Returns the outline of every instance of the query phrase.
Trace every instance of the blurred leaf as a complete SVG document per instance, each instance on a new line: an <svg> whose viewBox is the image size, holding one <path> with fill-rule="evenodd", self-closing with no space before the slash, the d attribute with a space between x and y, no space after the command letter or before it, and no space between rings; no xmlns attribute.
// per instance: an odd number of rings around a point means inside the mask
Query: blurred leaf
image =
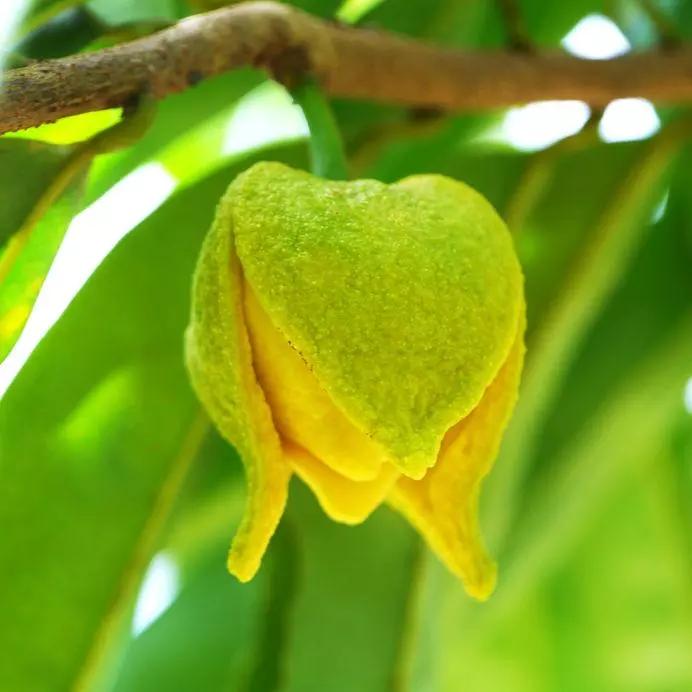
<svg viewBox="0 0 692 692"><path fill-rule="evenodd" d="M692 601L689 587L690 553L683 537L675 500L676 489L669 458L663 453L645 450L624 470L608 504L595 506L587 528L556 573L547 572L492 627L476 630L481 638L455 667L447 688L454 690L454 680L463 679L465 691L480 692L502 689L540 691L580 692L587 690L640 691L665 690L684 692L692 683L692 662L687 654L692 644Z"/></svg>
<svg viewBox="0 0 692 692"><path fill-rule="evenodd" d="M188 317L190 279L198 251L220 196L245 161L220 172L172 198L121 243L102 264L54 328L46 336L0 403L0 523L6 528L0 551L0 607L5 625L0 631L0 689L57 690L93 680L112 653L108 648L119 635L142 574L158 544L159 533L172 507L175 492L196 455L196 444L202 432L196 417L198 409L182 364L182 337ZM301 148L273 153L293 165L305 158Z"/></svg>
<svg viewBox="0 0 692 692"><path fill-rule="evenodd" d="M57 15L74 7L79 5L84 4L84 0L29 0L30 11L26 13L22 28L22 33L26 34L34 30Z"/></svg>
<svg viewBox="0 0 692 692"><path fill-rule="evenodd" d="M542 0L522 0L519 4L524 15L529 35L538 46L557 46L560 41L581 19L591 14L606 14L606 10L609 0L568 0L558 3L546 2Z"/></svg>
<svg viewBox="0 0 692 692"><path fill-rule="evenodd" d="M610 13L611 17L618 25L632 45L637 49L652 48L657 44L659 39L656 28L644 8L643 3L636 0L615 0L611 4Z"/></svg>
<svg viewBox="0 0 692 692"><path fill-rule="evenodd" d="M298 585L291 611L285 648L283 652L281 692L352 692L379 692L386 689L396 689L401 673L401 655L411 628L417 625L411 620L420 552L418 539L402 519L386 508L379 510L363 525L351 527L336 524L326 517L308 490L301 484L293 482L288 517L292 522L299 549Z"/></svg>
<svg viewBox="0 0 692 692"><path fill-rule="evenodd" d="M426 34L430 25L434 23L439 14L445 11L445 8L451 4L448 0L433 0L424 3L414 2L398 2L390 0L385 0L364 17L360 24L367 27L385 27L392 32L413 36L421 36Z"/></svg>
<svg viewBox="0 0 692 692"><path fill-rule="evenodd" d="M537 325L544 316L564 280L589 238L595 231L605 211L628 175L637 168L650 145L647 141L608 145L600 143L566 152L554 159L540 195L518 225L513 228L527 279L526 289L532 327ZM539 152L531 157L535 162L543 157L546 152ZM650 205L654 205L660 198L654 194ZM579 203L575 205L575 190L579 192ZM647 214L642 214L642 224L648 220Z"/></svg>
<svg viewBox="0 0 692 692"><path fill-rule="evenodd" d="M52 146L40 143L14 141L7 138L0 138L0 204L4 213L0 221L0 248L4 246L10 237L21 227L51 183L65 165L73 150L69 147Z"/></svg>
<svg viewBox="0 0 692 692"><path fill-rule="evenodd" d="M164 690L168 692L215 691L244 689L256 655L263 615L262 608L267 585L267 572L265 568L251 583L241 584L226 571L225 560L228 544L228 538L222 544L216 543L215 550L207 551L205 563L183 588L170 608L142 633L129 643L120 666L120 674L113 688L114 692L148 692L152 690ZM275 549L267 555L268 567L272 567Z"/></svg>
<svg viewBox="0 0 692 692"><path fill-rule="evenodd" d="M235 449L211 427L193 468L192 467L170 519L170 528L163 549L174 558L180 570L184 582L189 581L200 569L204 570L208 553L222 547L217 556L224 563L233 533L232 527L239 525L244 506L245 488L244 472L241 461Z"/></svg>
<svg viewBox="0 0 692 692"><path fill-rule="evenodd" d="M0 552L3 574L0 600L6 626L0 636L3 652L2 685L8 689L63 690L93 674L96 640L108 636L114 619L109 613L127 608L152 549L146 542L170 498L157 490L191 460L182 450L186 441L192 446L197 428L190 431L196 407L177 354L161 347L177 316L165 300L175 301L175 283L185 286L184 273L166 281L149 270L163 256L150 234L142 233L131 251L127 241L106 263L40 346L0 405L1 519L7 528ZM163 242L169 252L163 254L173 267L177 249ZM118 319L120 307L131 308L127 324ZM145 320L152 320L154 310L159 330L147 330ZM43 404L36 412L37 396Z"/></svg>
<svg viewBox="0 0 692 692"><path fill-rule="evenodd" d="M4 215L0 225L0 361L11 350L27 319L71 219L78 209L83 181L75 167L75 148L57 146L15 139L0 139L0 194Z"/></svg>
<svg viewBox="0 0 692 692"><path fill-rule="evenodd" d="M603 397L628 378L632 372L666 337L685 316L692 300L692 251L684 232L692 223L692 208L687 208L689 158L680 158L667 195L666 208L662 219L652 227L634 257L628 271L591 330L562 386L553 410L546 419L542 432L542 442L537 464L540 469L550 466L559 450L584 428Z"/></svg>
<svg viewBox="0 0 692 692"><path fill-rule="evenodd" d="M692 313L688 312L685 320L641 366L600 404L597 414L587 427L571 445L563 449L554 469L542 479L541 487L535 489L520 516L512 538L500 560L500 580L497 592L489 602L481 606L471 603L451 584L447 584L445 606L441 613L445 649L441 655L452 679L463 679L465 666L478 654L478 649L507 618L513 618L524 602L543 580L566 562L575 544L590 526L598 509L611 499L635 462L647 459L668 435L680 412L680 391L689 373L692 338Z"/></svg>
<svg viewBox="0 0 692 692"><path fill-rule="evenodd" d="M114 125L121 120L121 108L97 111L64 118L53 123L49 123L4 135L0 142L9 139L24 139L58 145L72 144L83 141Z"/></svg>
<svg viewBox="0 0 692 692"><path fill-rule="evenodd" d="M294 6L307 12L318 16L330 18L335 15L336 11L342 3L342 0L288 0L286 3ZM217 9L226 6L237 4L243 0L186 0L187 4L193 12L205 12Z"/></svg>
<svg viewBox="0 0 692 692"><path fill-rule="evenodd" d="M651 4L660 11L663 16L672 22L676 29L676 31L683 40L692 36L692 6L686 2L672 2L669 0L652 0Z"/></svg>
<svg viewBox="0 0 692 692"><path fill-rule="evenodd" d="M152 126L136 145L122 152L101 157L93 168L87 191L87 203L91 203L105 192L120 179L145 162L157 156L167 146L186 133L224 110L228 111L239 98L252 88L258 85L263 79L260 73L249 70L239 70L211 78L191 89L163 100L160 104L156 118Z"/></svg>
<svg viewBox="0 0 692 692"><path fill-rule="evenodd" d="M334 18L337 10L341 5L344 0L290 0L289 4L293 5L306 12L325 18Z"/></svg>
<svg viewBox="0 0 692 692"><path fill-rule="evenodd" d="M516 563L512 590L516 589L527 575L541 565L545 568L547 555L563 556L570 537L577 534L605 492L618 483L630 463L656 448L671 430L680 410L680 392L688 376L690 364L689 351L692 340L692 316L688 310L684 319L671 331L663 342L599 408L598 413L572 445L561 450L563 457L542 480L543 487L534 490L532 506L524 512L508 560Z"/></svg>
<svg viewBox="0 0 692 692"><path fill-rule="evenodd" d="M134 112L122 118L113 126L74 146L50 149L49 145L18 139L5 139L0 142L8 153L9 162L22 170L24 161L31 161L33 153L40 152L43 156L33 163L39 174L41 185L30 189L31 194L26 197L20 192L8 207L15 205L14 218L10 215L11 222L18 223L17 228L9 228L10 237L0 260L0 360L8 353L22 330L71 219L81 198L82 185L92 161L98 154L129 146L138 139L149 126L156 112L156 103L145 99ZM10 192L11 184L7 183L5 194ZM66 152L59 166L56 161Z"/></svg>
<svg viewBox="0 0 692 692"><path fill-rule="evenodd" d="M422 173L439 173L455 177L461 171L473 177L474 164L483 168L483 172L490 172L494 163L498 163L497 177L503 179L502 162L511 159L518 161L527 157L510 151L499 153L469 142L471 137L490 125L497 116L489 115L463 115L435 121L435 116L430 117L431 122L412 122L387 127L354 152L354 164L357 168L356 172L359 177L370 177L387 182L393 182L407 176ZM490 176L486 174L483 182L490 182Z"/></svg>
<svg viewBox="0 0 692 692"><path fill-rule="evenodd" d="M567 582L555 616L556 630L569 638L572 646L562 648L562 655L582 684L571 689L603 689L642 692L654 689L682 691L692 688L692 659L687 655L692 647L692 593L689 588L690 556L682 534L683 526L678 515L671 461L665 454L650 453L644 463L626 474L625 481L610 505L601 513L570 561L556 578L557 584Z"/></svg>
<svg viewBox="0 0 692 692"><path fill-rule="evenodd" d="M645 236L653 210L661 198L665 183L689 127L689 121L681 120L642 146L641 153L626 170L626 174L611 179L608 196L603 199L604 185L598 186L600 159L592 159L592 179L582 187L572 176L562 181L569 186L571 199L576 188L586 197L570 214L583 239L571 257L563 277L556 281L549 309L541 316L537 327L535 313L529 308L529 323L533 318L534 330L529 332L527 361L519 404L506 435L501 456L486 486L487 527L491 542L505 538L513 519L519 489L533 460L542 425L587 334L620 280ZM546 210L564 214L566 207L558 186L537 208L539 214ZM540 273L525 262L528 302L532 306L531 280ZM544 258L543 267L551 267L556 260L552 254ZM547 233L559 226L557 220L553 226L543 225ZM542 224L529 218L527 226L535 222L540 229Z"/></svg>
<svg viewBox="0 0 692 692"><path fill-rule="evenodd" d="M177 0L89 0L88 7L100 20L111 26L117 26L122 24L154 19L160 19L174 21L179 18L179 8Z"/></svg>
<svg viewBox="0 0 692 692"><path fill-rule="evenodd" d="M25 36L14 46L13 50L23 57L33 60L41 60L57 58L79 52L102 34L108 27L96 17L87 7L82 6L68 7L62 12L52 17Z"/></svg>
<svg viewBox="0 0 692 692"><path fill-rule="evenodd" d="M281 142L302 141L306 138L306 124L302 112L285 89L271 80L264 80L260 85L250 91L235 103L194 127L159 152L157 159L173 176L186 185L223 165L230 159L245 155L259 146L272 146Z"/></svg>

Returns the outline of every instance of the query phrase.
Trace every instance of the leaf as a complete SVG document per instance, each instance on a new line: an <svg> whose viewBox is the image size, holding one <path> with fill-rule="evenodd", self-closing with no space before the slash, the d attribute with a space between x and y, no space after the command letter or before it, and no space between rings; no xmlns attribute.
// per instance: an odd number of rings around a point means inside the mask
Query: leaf
<svg viewBox="0 0 692 692"><path fill-rule="evenodd" d="M340 526L326 518L308 491L295 482L292 486L288 512L299 547L298 584L291 609L280 668L284 672L276 692L352 692L377 692L394 688L400 673L401 654L410 627L416 626L410 620L419 548L415 535L401 519L385 508L378 510L366 523L356 527Z"/></svg>
<svg viewBox="0 0 692 692"><path fill-rule="evenodd" d="M667 196L667 206L663 218L653 225L632 260L630 268L589 333L558 395L555 408L546 419L542 432L542 441L537 468L546 468L555 456L588 422L604 396L630 377L632 372L661 342L685 315L692 297L692 276L689 269L692 258L692 249L684 233L692 218L687 199L689 160L682 158L676 167L672 183Z"/></svg>
<svg viewBox="0 0 692 692"><path fill-rule="evenodd" d="M51 157L55 158L64 152L68 152L60 166L53 160L49 169L51 175L41 174L42 187L29 188L33 194L26 198L19 194L13 221L20 220L16 229L10 228L8 232L13 234L0 258L0 288L2 295L0 306L0 360L10 350L24 325L80 199L83 180L95 155L129 146L138 139L150 124L156 111L155 101L145 100L134 113L123 118L113 126L72 147L52 148ZM10 153L40 151L48 158L47 145L19 139L9 139L1 142ZM66 207L62 205L63 199L74 203ZM27 156L14 157L23 162ZM12 209L13 202L7 205Z"/></svg>
<svg viewBox="0 0 692 692"><path fill-rule="evenodd" d="M563 642L561 657L565 662L563 680L556 680L556 689L565 689L566 677L572 672L582 684L572 689L687 690L692 684L692 662L687 654L692 644L692 601L689 588L690 553L683 537L684 527L677 512L675 483L671 471L672 461L666 452L652 450L627 472L611 502L595 516L593 524L570 560L553 580L562 597L555 605L554 626ZM657 659L663 663L651 665Z"/></svg>
<svg viewBox="0 0 692 692"><path fill-rule="evenodd" d="M78 175L70 181L74 167L75 147L60 147L26 140L2 139L0 143L0 193L3 215L0 225L0 361L8 354L22 330L70 222L79 207L83 179Z"/></svg>
<svg viewBox="0 0 692 692"><path fill-rule="evenodd" d="M0 205L4 211L0 222L0 249L4 246L12 235L24 224L39 200L65 165L73 151L73 147L53 146L44 143L0 138Z"/></svg>
<svg viewBox="0 0 692 692"><path fill-rule="evenodd" d="M668 335L661 347L652 353L600 406L597 416L572 444L562 449L553 472L546 474L519 518L512 539L500 561L500 582L495 596L480 608L471 606L447 583L445 590L445 608L441 614L444 648L440 655L450 680L463 679L468 661L478 655L478 648L500 625L520 613L525 602L546 577L562 566L591 523L594 512L613 497L634 462L648 459L670 432L680 413L679 392L689 374L689 355L692 342L692 313L688 312L684 322Z"/></svg>
<svg viewBox="0 0 692 692"><path fill-rule="evenodd" d="M230 525L239 523L242 510L242 494L236 494L235 500L225 492L223 513L228 521L218 523L220 530L211 541L201 539L203 547L191 564L187 555L165 550L176 559L181 571L182 588L170 608L143 632L130 641L124 653L112 689L116 692L132 692L164 689L170 692L194 690L228 690L241 689L248 679L257 655L271 570L276 560L276 545L268 554L269 570L263 570L250 584L241 584L229 575L225 567ZM231 449L225 441L212 434L197 460L195 465L223 465L232 470L227 458ZM204 512L204 504L197 503L197 512Z"/></svg>
<svg viewBox="0 0 692 692"><path fill-rule="evenodd" d="M0 688L34 691L67 689L101 677L131 605L143 571L149 561L187 468L193 463L201 432L197 409L182 363L182 337L188 318L190 281L195 259L219 197L242 164L231 167L177 195L124 240L102 264L54 328L48 333L0 403L0 524L5 527L0 549L0 607L4 625L0 632ZM273 154L293 165L305 155L290 149Z"/></svg>
<svg viewBox="0 0 692 692"><path fill-rule="evenodd" d="M104 33L109 28L100 21L88 7L78 6L66 9L42 24L25 36L14 47L14 51L23 57L32 60L43 60L57 58L79 52Z"/></svg>
<svg viewBox="0 0 692 692"><path fill-rule="evenodd" d="M22 33L25 34L33 30L62 12L72 8L83 3L83 0L29 0L28 3L30 10L25 18L22 28Z"/></svg>
<svg viewBox="0 0 692 692"><path fill-rule="evenodd" d="M164 689L170 692L195 690L237 690L247 677L257 640L257 631L261 622L262 595L264 578L261 574L256 581L242 585L227 573L224 566L225 549L212 553L207 572L202 574L179 594L173 606L131 644L122 665L122 671L114 688L115 692L132 692Z"/></svg>
<svg viewBox="0 0 692 692"><path fill-rule="evenodd" d="M608 15L609 5L605 0L568 0L558 3L551 3L544 0L523 0L520 6L524 15L529 35L538 46L556 46L563 37L582 19L591 14Z"/></svg>
<svg viewBox="0 0 692 692"><path fill-rule="evenodd" d="M409 175L435 172L466 180L464 176L475 175L474 167L479 166L485 174L484 179L489 181L489 176L493 171L493 164L512 159L517 162L524 160L526 155L509 151L505 152L489 151L468 142L471 137L490 125L498 118L494 115L469 114L438 120L432 115L428 124L424 122L393 125L368 139L356 149L353 156L358 177L370 177L387 182L393 182ZM502 179L503 170L497 169L498 177ZM471 184L479 190L485 192L477 185Z"/></svg>
<svg viewBox="0 0 692 692"><path fill-rule="evenodd" d="M604 199L604 186L591 187L601 177L598 172L603 163L594 157L592 161L593 179L588 187L580 188L575 178L566 178L538 208L538 214L565 212L565 189L569 185L571 199L574 189L588 190L589 198L571 212L569 222L542 225L534 219L527 220L527 228L533 223L546 235L558 227L580 231L582 238L569 259L563 277L556 277L550 309L540 316L540 321L528 338L528 359L523 380L519 405L506 435L502 453L486 487L489 541L502 540L512 523L512 499L534 459L535 448L540 438L540 428L584 340L604 304L612 294L644 237L648 226L647 222L660 197L667 176L672 169L688 124L682 120L642 146L640 155L634 159L623 177L615 177L609 168L610 194ZM536 325L536 301L531 291L531 282L560 258L547 254L540 265L523 262L527 278L527 298L529 306L529 323Z"/></svg>
<svg viewBox="0 0 692 692"><path fill-rule="evenodd" d="M101 157L93 166L86 195L86 204L91 203L103 194L119 180L140 165L157 156L170 144L192 129L203 124L214 116L225 110L230 114L233 103L264 80L258 72L243 69L213 77L201 83L194 88L167 98L160 103L155 121L147 132L135 145L124 151L108 156Z"/></svg>
<svg viewBox="0 0 692 692"><path fill-rule="evenodd" d="M173 21L178 18L177 0L90 0L89 7L101 20L112 26L152 19L165 19Z"/></svg>

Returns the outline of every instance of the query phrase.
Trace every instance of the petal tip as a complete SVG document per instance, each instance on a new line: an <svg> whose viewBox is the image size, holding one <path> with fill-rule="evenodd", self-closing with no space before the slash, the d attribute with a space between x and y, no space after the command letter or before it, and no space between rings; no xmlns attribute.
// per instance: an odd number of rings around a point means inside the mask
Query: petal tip
<svg viewBox="0 0 692 692"><path fill-rule="evenodd" d="M485 602L491 597L495 590L497 582L497 568L495 562L490 562L482 567L473 580L467 579L464 583L467 593L478 602Z"/></svg>
<svg viewBox="0 0 692 692"><path fill-rule="evenodd" d="M257 560L248 560L232 548L227 559L227 568L229 573L238 579L242 583L247 583L253 579L260 567L260 562Z"/></svg>

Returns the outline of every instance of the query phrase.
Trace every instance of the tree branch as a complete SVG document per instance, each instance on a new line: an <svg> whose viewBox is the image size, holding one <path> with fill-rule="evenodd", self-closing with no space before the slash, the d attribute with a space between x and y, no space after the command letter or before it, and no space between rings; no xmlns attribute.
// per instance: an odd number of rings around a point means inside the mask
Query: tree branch
<svg viewBox="0 0 692 692"><path fill-rule="evenodd" d="M692 49L633 54L606 61L586 61L558 53L527 55L510 52L462 52L440 48L386 33L340 26L323 21L286 5L272 2L250 2L191 17L154 35L97 52L81 54L9 71L4 76L4 92L0 97L0 133L22 129L80 113L126 105L145 92L157 99L183 90L212 75L246 66L264 68L282 82L307 71L315 75L329 95L453 111L499 108L535 100L558 99L579 99L600 107L619 97L645 97L659 103L692 102Z"/></svg>

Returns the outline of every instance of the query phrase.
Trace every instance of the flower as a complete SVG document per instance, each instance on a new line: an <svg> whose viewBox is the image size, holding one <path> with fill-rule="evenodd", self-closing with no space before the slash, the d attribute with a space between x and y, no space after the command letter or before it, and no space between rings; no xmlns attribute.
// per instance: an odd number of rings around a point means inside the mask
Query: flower
<svg viewBox="0 0 692 692"><path fill-rule="evenodd" d="M524 303L522 275L507 228L488 202L465 184L437 175L413 176L390 186L371 180L329 182L277 163L258 163L236 178L219 204L214 224L204 243L194 279L192 314L186 338L186 356L193 386L220 432L237 448L245 466L248 491L245 514L229 553L229 570L244 582L253 577L284 510L291 474L296 473L312 490L326 513L335 520L357 525L385 501L406 517L472 595L484 600L494 588L495 568L486 551L478 528L477 505L480 482L490 469L515 402L523 360Z"/></svg>

